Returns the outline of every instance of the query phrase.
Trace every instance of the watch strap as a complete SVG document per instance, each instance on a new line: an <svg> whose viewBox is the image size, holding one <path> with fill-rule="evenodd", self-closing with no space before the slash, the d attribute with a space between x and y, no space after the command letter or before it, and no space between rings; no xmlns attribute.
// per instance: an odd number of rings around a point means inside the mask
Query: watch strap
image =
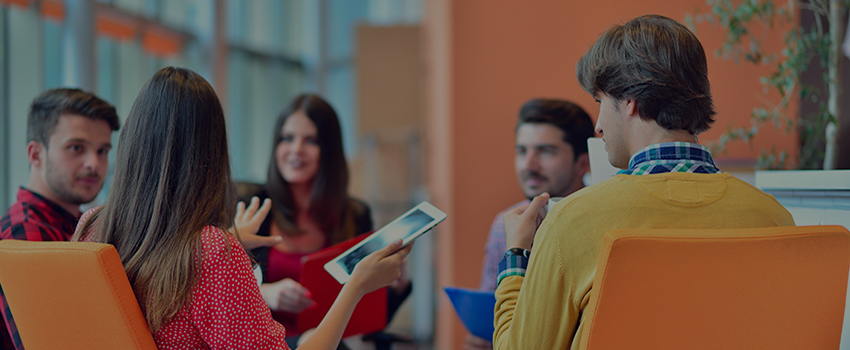
<svg viewBox="0 0 850 350"><path fill-rule="evenodd" d="M509 256L510 255L516 255L523 256L527 258L530 258L531 251L527 249L516 247L507 250L504 256L505 257Z"/></svg>
<svg viewBox="0 0 850 350"><path fill-rule="evenodd" d="M497 279L497 286L505 278L511 276L525 277L530 255L530 251L522 248L510 248L505 254L499 265L499 273Z"/></svg>

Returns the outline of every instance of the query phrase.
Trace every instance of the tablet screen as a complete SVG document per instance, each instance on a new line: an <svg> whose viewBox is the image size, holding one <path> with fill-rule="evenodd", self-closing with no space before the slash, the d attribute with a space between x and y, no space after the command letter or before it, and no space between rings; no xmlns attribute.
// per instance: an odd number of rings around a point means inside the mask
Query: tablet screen
<svg viewBox="0 0 850 350"><path fill-rule="evenodd" d="M416 209L404 217L388 226L383 228L381 233L372 237L362 245L337 262L347 274L351 274L356 264L365 257L373 252L385 247L391 242L397 239L405 239L422 229L434 220L434 218L421 210Z"/></svg>

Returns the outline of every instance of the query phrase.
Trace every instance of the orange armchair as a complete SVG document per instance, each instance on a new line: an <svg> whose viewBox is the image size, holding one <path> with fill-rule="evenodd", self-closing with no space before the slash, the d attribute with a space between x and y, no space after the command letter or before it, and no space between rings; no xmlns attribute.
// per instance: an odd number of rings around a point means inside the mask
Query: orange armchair
<svg viewBox="0 0 850 350"><path fill-rule="evenodd" d="M129 283L119 257L113 246L108 244L75 242L32 242L12 240L1 240L0 248L0 282L17 325L24 347L28 350L51 349L156 349L155 343Z"/></svg>
<svg viewBox="0 0 850 350"><path fill-rule="evenodd" d="M803 226L748 229L702 230L636 229L610 231L605 236L582 331L580 349L838 349L841 336L850 263L850 233L842 226Z"/></svg>

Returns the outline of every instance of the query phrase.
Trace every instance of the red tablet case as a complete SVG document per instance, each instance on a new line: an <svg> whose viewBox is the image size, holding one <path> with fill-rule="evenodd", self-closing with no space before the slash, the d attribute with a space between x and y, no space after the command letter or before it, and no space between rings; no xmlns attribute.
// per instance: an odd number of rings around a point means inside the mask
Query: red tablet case
<svg viewBox="0 0 850 350"><path fill-rule="evenodd" d="M314 299L318 305L299 314L297 318L298 331L302 333L309 329L317 327L329 310L342 288L341 284L324 269L324 265L368 236L370 234L364 234L306 256L302 260L301 284L312 293ZM351 335L376 332L385 328L387 321L387 288L385 287L365 295L357 305L343 334L343 338Z"/></svg>

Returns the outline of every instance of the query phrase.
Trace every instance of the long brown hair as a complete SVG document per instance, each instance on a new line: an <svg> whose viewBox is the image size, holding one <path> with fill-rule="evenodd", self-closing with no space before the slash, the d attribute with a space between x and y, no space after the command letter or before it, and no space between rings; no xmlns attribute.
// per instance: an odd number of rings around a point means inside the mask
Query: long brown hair
<svg viewBox="0 0 850 350"><path fill-rule="evenodd" d="M330 237L332 242L340 241L334 236L339 236L342 231L353 231L353 227L349 230L342 230L343 223L352 220L346 220L349 198L347 192L349 175L343 149L341 129L337 115L333 108L321 96L310 94L301 94L294 99L279 115L274 128L273 147L266 185L272 202L274 221L286 235L297 235L301 233L294 221L298 213L289 185L280 172L274 150L282 140L282 128L288 118L297 111L303 112L316 126L320 155L319 166L312 186L309 215L312 220L319 225L323 232Z"/></svg>
<svg viewBox="0 0 850 350"><path fill-rule="evenodd" d="M145 84L133 105L121 134L117 149L115 176L108 199L103 206L88 219L74 237L74 241L91 234L90 240L113 244L121 257L125 270L152 332L156 332L190 300L191 292L197 281L199 266L195 259L202 259L200 231L209 224L223 229L232 225L234 201L223 110L214 90L199 74L187 69L168 67L160 70Z"/></svg>

